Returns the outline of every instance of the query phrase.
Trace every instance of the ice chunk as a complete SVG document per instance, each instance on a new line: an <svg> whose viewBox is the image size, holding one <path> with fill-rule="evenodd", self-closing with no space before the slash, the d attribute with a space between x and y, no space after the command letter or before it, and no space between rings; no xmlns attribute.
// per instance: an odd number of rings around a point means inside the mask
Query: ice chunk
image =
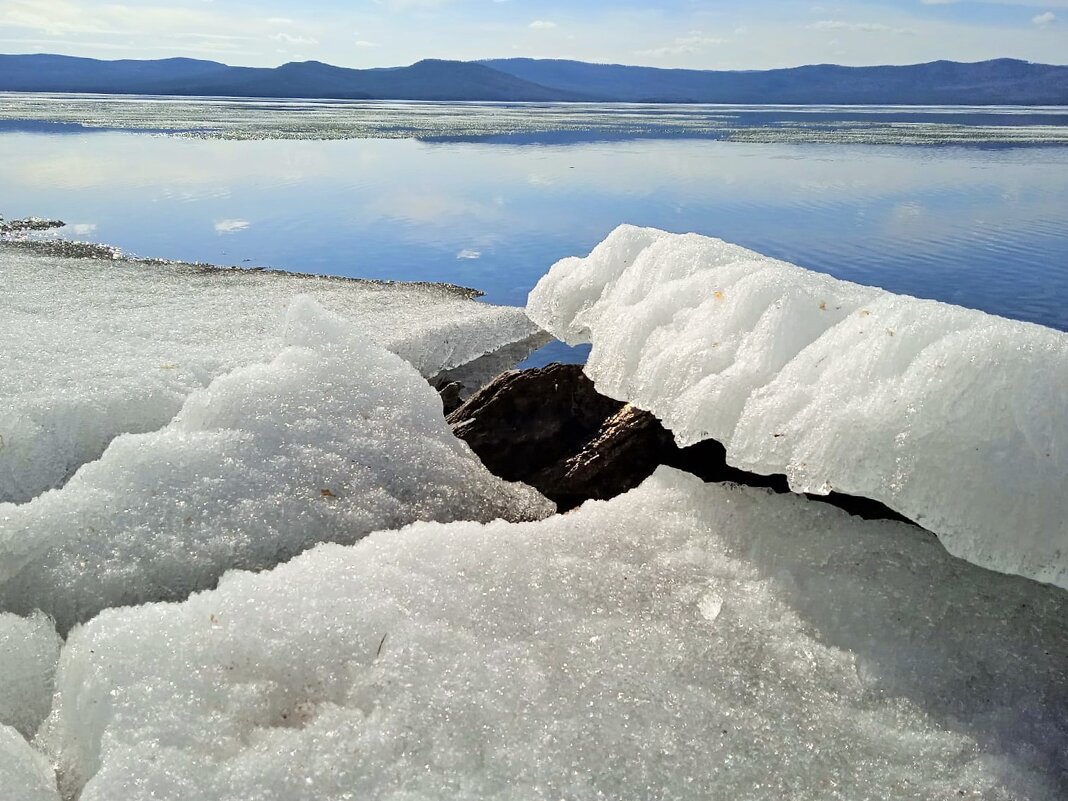
<svg viewBox="0 0 1068 801"><path fill-rule="evenodd" d="M55 618L62 631L109 606L179 598L212 585L230 567L268 568L318 542L352 542L378 528L395 528L417 520L532 519L552 513L556 508L533 489L496 479L447 428L437 395L407 362L356 335L352 325L327 314L310 299L296 300L289 316L286 346L271 363L238 368L191 396L173 422L157 432L116 437L100 460L83 467L66 485L22 505L0 504L0 609L26 613L39 608Z"/></svg>
<svg viewBox="0 0 1068 801"><path fill-rule="evenodd" d="M16 730L8 726L0 725L0 789L3 798L12 801L59 801L55 776L46 758L32 749Z"/></svg>
<svg viewBox="0 0 1068 801"><path fill-rule="evenodd" d="M521 309L498 307L472 301L473 291L439 285L395 284L180 265L47 256L0 244L0 482L0 501L24 502L66 480L82 464L98 457L116 434L156 430L172 418L192 391L235 368L272 359L280 345L280 326L291 298L303 292L346 319L357 321L373 341L401 355L428 377L534 335L536 331Z"/></svg>
<svg viewBox="0 0 1068 801"><path fill-rule="evenodd" d="M22 618L12 614L0 614L0 725L13 727L27 739L33 736L51 708L55 670L59 655L61 641L51 621L41 613L28 618Z"/></svg>
<svg viewBox="0 0 1068 801"><path fill-rule="evenodd" d="M472 799L716 798L806 801L960 798L1054 800L1068 790L1067 596L1056 588L986 571L950 557L927 532L901 523L861 521L820 503L727 485L704 485L694 477L663 468L634 493L531 524L422 524L372 535L355 546L321 546L266 574L229 573L217 588L181 603L109 610L72 633L61 658L56 704L40 738L58 759L65 788L85 801L278 798L321 801L357 798Z"/></svg>
<svg viewBox="0 0 1068 801"><path fill-rule="evenodd" d="M440 388L454 382L460 384L459 393L461 399L465 400L501 374L514 368L533 353L552 341L552 337L542 330L530 337L474 360L460 367L442 372L430 379L433 386Z"/></svg>
<svg viewBox="0 0 1068 801"><path fill-rule="evenodd" d="M730 463L761 474L785 473L796 491L825 494L833 490L878 500L936 533L952 553L981 565L1068 587L1068 386L1068 335L1046 328L836 280L718 240L622 226L585 259L567 259L555 265L530 294L528 312L534 320L568 343L593 342L586 370L601 392L654 412L684 445L711 438L724 443Z"/></svg>

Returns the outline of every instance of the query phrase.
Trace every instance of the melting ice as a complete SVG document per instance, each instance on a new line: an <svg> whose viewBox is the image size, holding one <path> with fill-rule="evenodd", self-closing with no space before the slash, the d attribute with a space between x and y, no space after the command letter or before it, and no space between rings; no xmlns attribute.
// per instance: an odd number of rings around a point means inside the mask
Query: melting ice
<svg viewBox="0 0 1068 801"><path fill-rule="evenodd" d="M353 547L321 546L266 574L229 573L217 588L181 603L108 610L71 634L60 663L56 705L40 739L58 761L67 792L81 790L81 801L278 798L329 801L363 797L560 799L632 798L831 799L1058 799L1068 788L1065 753L1068 742L1068 642L1063 633L1068 596L1051 586L989 572L949 556L927 532L901 523L861 521L820 503L701 481L665 468L627 496L538 522L422 524L369 536Z"/></svg>
<svg viewBox="0 0 1068 801"><path fill-rule="evenodd" d="M64 487L45 493L27 504L0 504L0 608L25 614L40 609L53 617L63 631L108 607L179 598L210 586L230 567L266 569L321 541L351 543L374 529L399 527L416 520L532 519L548 515L556 508L531 488L502 481L489 473L444 422L440 399L418 372L399 357L367 341L359 330L324 311L307 296L292 302L282 348L273 360L232 370L189 397L173 420L158 431L117 437L98 460L82 467Z"/></svg>
<svg viewBox="0 0 1068 801"><path fill-rule="evenodd" d="M478 357L531 336L537 330L520 310L472 302L472 291L439 285L393 284L185 265L46 256L0 245L0 371L0 501L24 502L67 480L79 466L98 457L116 434L157 430L174 417L190 393L233 369L272 359L280 347L286 312L294 295L307 294L329 310L357 323L371 340L402 356L426 376L467 363Z"/></svg>
<svg viewBox="0 0 1068 801"><path fill-rule="evenodd" d="M878 500L936 533L951 552L981 565L1068 587L1068 419L1068 335L1043 327L841 281L714 239L622 226L588 256L560 261L530 294L528 312L535 321L568 343L593 342L586 370L601 392L654 412L684 445L713 437L725 445L730 463L761 474L785 473L795 491L823 494L835 490Z"/></svg>
<svg viewBox="0 0 1068 801"><path fill-rule="evenodd" d="M0 625L0 787L18 801L54 801L61 796L82 801L249 800L661 798L1050 801L1068 796L1068 595L1060 588L954 559L928 531L896 522L861 520L800 497L708 483L664 467L632 493L558 517L534 490L495 479L448 430L426 376L451 369L477 376L497 363L477 356L511 350L535 330L522 312L476 304L454 288L377 285L197 268L47 257L0 249L0 335L3 339L0 421ZM1068 385L1064 334L837 281L716 241L623 227L586 259L560 263L531 295L530 314L563 339L594 342L589 371L604 391L655 411L684 443L716 436L741 467L786 472L797 489L846 491L877 498L933 529L951 549L980 564L1064 584L1066 433L1060 422Z"/></svg>

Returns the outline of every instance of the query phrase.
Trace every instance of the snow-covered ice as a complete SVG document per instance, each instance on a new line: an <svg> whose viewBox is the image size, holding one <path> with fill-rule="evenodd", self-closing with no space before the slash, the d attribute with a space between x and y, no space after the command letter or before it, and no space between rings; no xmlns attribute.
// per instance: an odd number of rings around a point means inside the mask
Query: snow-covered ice
<svg viewBox="0 0 1068 801"><path fill-rule="evenodd" d="M569 258L555 265L529 296L528 312L535 321L568 343L593 342L586 370L601 392L654 412L684 445L713 437L724 444L731 464L762 474L785 473L798 492L826 493L832 490L877 499L937 534L950 552L981 565L1068 587L1068 335L1042 327L841 281L714 239L625 226L618 228L586 258Z"/></svg>
<svg viewBox="0 0 1068 801"><path fill-rule="evenodd" d="M59 801L60 797L57 791L55 776L47 759L28 744L16 730L8 726L0 725L0 796L7 801Z"/></svg>
<svg viewBox="0 0 1068 801"><path fill-rule="evenodd" d="M54 617L62 631L110 606L185 598L190 592L210 587L229 568L265 569L319 542L352 542L375 529L396 528L417 520L527 520L549 515L556 507L531 488L493 477L445 424L439 397L409 363L366 340L359 328L325 312L305 296L292 304L280 353L268 363L239 367L192 394L174 420L158 431L118 436L98 460L82 467L66 485L23 504L0 504L0 609L26 614L39 609Z"/></svg>
<svg viewBox="0 0 1068 801"><path fill-rule="evenodd" d="M427 376L478 378L533 344L539 333L523 312L478 304L457 288L363 283L173 265L63 258L0 247L0 341L0 422L0 797L56 801L54 762L65 797L88 801L352 801L357 798L645 799L1057 801L1068 794L1068 592L954 558L927 531L897 522L861 520L802 498L719 484L663 468L632 493L561 516L533 489L494 478L449 430ZM714 240L622 227L587 258L559 263L531 295L530 314L563 340L594 342L588 369L602 391L656 412L683 444L715 436L741 468L787 474L796 490L846 492L878 499L934 531L952 552L989 567L1067 585L1068 455L1068 337L1049 330L838 281Z"/></svg>
<svg viewBox="0 0 1068 801"><path fill-rule="evenodd" d="M51 708L55 671L62 642L51 622L45 615L38 613L26 619L12 614L0 613L0 726L11 726L28 739L33 736Z"/></svg>
<svg viewBox="0 0 1068 801"><path fill-rule="evenodd" d="M271 359L279 350L282 322L292 296L304 293L344 318L356 321L372 340L410 361L427 377L525 339L538 332L521 310L474 302L470 291L439 285L394 284L182 265L50 256L0 244L0 436L0 501L24 502L68 479L79 466L99 457L110 440L120 433L153 431L168 423L192 391L237 368Z"/></svg>
<svg viewBox="0 0 1068 801"><path fill-rule="evenodd" d="M267 573L228 573L217 588L182 602L109 610L72 632L60 661L55 709L38 738L59 763L62 785L85 801L285 798L289 801L370 798L439 799L727 798L846 801L960 798L1053 801L1068 792L1068 641L1064 629L1068 596L1054 587L990 572L949 556L927 532L901 523L863 521L804 498L705 483L664 467L637 491L539 522L423 524L372 535L354 546L323 545Z"/></svg>

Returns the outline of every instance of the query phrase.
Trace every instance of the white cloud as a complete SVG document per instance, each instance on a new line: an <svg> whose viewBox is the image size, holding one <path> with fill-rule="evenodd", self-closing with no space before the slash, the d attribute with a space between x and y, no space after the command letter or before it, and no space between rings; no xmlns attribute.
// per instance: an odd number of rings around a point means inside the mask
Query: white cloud
<svg viewBox="0 0 1068 801"><path fill-rule="evenodd" d="M1044 27L1051 25L1058 20L1056 16L1052 11L1048 11L1032 18L1032 22L1037 25Z"/></svg>
<svg viewBox="0 0 1068 801"><path fill-rule="evenodd" d="M157 52L211 53L219 56L263 53L265 41L307 45L315 43L309 27L283 17L255 18L228 12L219 5L204 3L192 5L176 0L151 4L129 0L125 3L99 0L0 0L0 29L12 35L8 39L37 45L38 50L73 49L76 55L95 49L143 50L146 57L158 56Z"/></svg>
<svg viewBox="0 0 1068 801"><path fill-rule="evenodd" d="M979 2L987 4L1001 5L1024 6L1044 8L1068 8L1068 0L968 0L971 2ZM921 0L921 3L928 5L943 5L954 4L965 2L965 0Z"/></svg>
<svg viewBox="0 0 1068 801"><path fill-rule="evenodd" d="M74 3L67 0L5 0L0 6L0 25L37 31L52 35L89 34L136 34L145 35L161 32L189 35L199 35L211 38L252 38L236 32L219 33L220 28L225 29L229 25L220 25L225 19L212 12L178 7L151 7L116 4L88 4Z"/></svg>
<svg viewBox="0 0 1068 801"><path fill-rule="evenodd" d="M555 22L543 20L536 20L530 23L529 28L535 30L550 30L558 27Z"/></svg>
<svg viewBox="0 0 1068 801"><path fill-rule="evenodd" d="M728 40L722 38L706 36L699 33L693 33L686 36L675 38L671 44L660 47L634 51L638 55L659 57L663 56L693 54L698 53L710 47L723 44Z"/></svg>
<svg viewBox="0 0 1068 801"><path fill-rule="evenodd" d="M249 221L241 219L227 219L216 221L214 225L214 230L219 234L226 235L247 229L250 225Z"/></svg>
<svg viewBox="0 0 1068 801"><path fill-rule="evenodd" d="M296 36L281 32L271 36L272 39L288 44L299 45L314 45L318 44L318 40L308 37L300 36Z"/></svg>
<svg viewBox="0 0 1068 801"><path fill-rule="evenodd" d="M897 28L877 23L865 23L834 20L824 20L807 25L808 29L817 30L850 31L876 33L889 33L897 35L911 35L915 33L912 29Z"/></svg>
<svg viewBox="0 0 1068 801"><path fill-rule="evenodd" d="M438 8L446 4L449 0L374 0L376 5L384 6L393 11L420 11Z"/></svg>

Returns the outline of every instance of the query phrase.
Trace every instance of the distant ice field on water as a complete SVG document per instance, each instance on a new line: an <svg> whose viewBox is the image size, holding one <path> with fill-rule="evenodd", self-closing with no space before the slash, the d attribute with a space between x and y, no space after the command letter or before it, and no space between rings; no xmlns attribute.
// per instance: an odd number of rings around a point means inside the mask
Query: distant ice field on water
<svg viewBox="0 0 1068 801"><path fill-rule="evenodd" d="M0 122L38 121L67 123L91 129L145 130L187 136L242 140L279 139L419 138L424 139L510 139L563 144L578 138L684 137L753 142L805 142L891 144L1068 144L1068 109L1059 107L975 106L838 106L594 103L429 103L425 102L129 96L0 93Z"/></svg>
<svg viewBox="0 0 1068 801"><path fill-rule="evenodd" d="M66 221L56 236L113 245L139 256L368 278L444 282L480 288L493 303L521 306L539 277L560 258L587 253L621 222L713 236L843 279L1068 330L1068 109L1051 107L750 107L611 104L466 104L0 94L0 214L7 219L35 215ZM585 354L554 347L541 358L583 359Z"/></svg>

